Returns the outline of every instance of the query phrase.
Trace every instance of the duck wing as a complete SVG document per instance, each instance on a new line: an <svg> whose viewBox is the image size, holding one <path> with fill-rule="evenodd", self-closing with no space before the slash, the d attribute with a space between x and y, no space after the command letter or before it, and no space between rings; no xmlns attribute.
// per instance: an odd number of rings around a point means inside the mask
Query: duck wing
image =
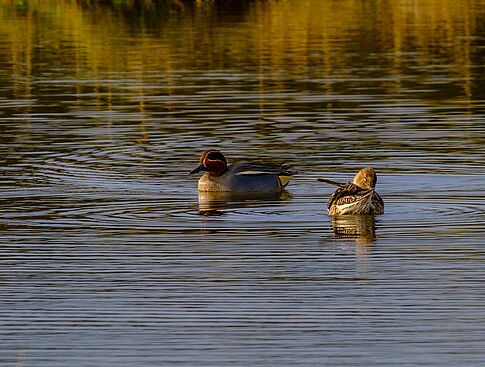
<svg viewBox="0 0 485 367"><path fill-rule="evenodd" d="M360 187L350 182L348 182L342 186L337 189L331 196L328 202L327 208L329 208L333 205L340 205L352 203L373 192L372 188L368 190L360 188Z"/></svg>
<svg viewBox="0 0 485 367"><path fill-rule="evenodd" d="M246 163L240 163L234 164L228 167L228 171L231 171L234 175L255 176L277 176L280 187L285 188L288 184L292 177L297 172L291 170L292 166L285 164L259 163L254 162L250 162Z"/></svg>
<svg viewBox="0 0 485 367"><path fill-rule="evenodd" d="M281 176L291 176L297 172L291 171L291 166L284 164L258 163L256 162L250 162L246 163L241 163L233 164L227 168L234 174L239 175L268 175L266 174Z"/></svg>
<svg viewBox="0 0 485 367"><path fill-rule="evenodd" d="M384 204L383 200L380 195L376 192L374 192L373 196L372 205L372 209L374 214L380 214L384 213Z"/></svg>

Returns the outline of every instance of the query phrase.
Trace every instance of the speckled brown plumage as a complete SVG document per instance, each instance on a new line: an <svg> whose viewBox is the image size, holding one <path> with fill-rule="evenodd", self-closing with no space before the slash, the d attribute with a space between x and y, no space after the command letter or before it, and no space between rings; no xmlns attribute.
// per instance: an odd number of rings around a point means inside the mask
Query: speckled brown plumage
<svg viewBox="0 0 485 367"><path fill-rule="evenodd" d="M327 207L329 215L364 214L382 214L384 211L384 203L379 194L375 191L375 187L377 180L377 176L370 166L359 171L354 178L353 182L349 182L344 184L333 181L322 179L319 180L325 182L341 186L331 195Z"/></svg>

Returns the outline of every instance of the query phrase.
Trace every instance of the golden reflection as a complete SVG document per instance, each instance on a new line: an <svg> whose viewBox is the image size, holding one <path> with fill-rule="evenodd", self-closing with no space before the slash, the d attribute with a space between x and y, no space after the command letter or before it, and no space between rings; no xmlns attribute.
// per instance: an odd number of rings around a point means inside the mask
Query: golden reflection
<svg viewBox="0 0 485 367"><path fill-rule="evenodd" d="M376 240L375 219L374 215L347 215L343 216L332 216L332 228L336 237L346 239L350 239L356 242L357 246L356 250L358 254L363 255L368 254L371 249L371 244Z"/></svg>
<svg viewBox="0 0 485 367"><path fill-rule="evenodd" d="M259 205L263 202L277 202L289 200L292 198L291 194L286 191L279 193L242 193L220 192L198 192L198 198L199 212L201 215L208 216L222 215L224 210Z"/></svg>
<svg viewBox="0 0 485 367"><path fill-rule="evenodd" d="M6 60L12 65L13 91L18 98L30 96L33 60L45 62L51 68L71 69L75 78L89 78L103 86L106 72L133 72L140 90L133 92L142 94L144 70L155 70L166 77L168 95L177 93L171 89L171 75L178 70L231 68L235 65L259 63L260 89L265 91L268 74L272 77L272 88L280 88L279 75L307 75L311 66L314 78L321 78L331 94L332 78L352 54L377 54L390 56L376 60L392 78L392 82L383 82L383 86L393 90L400 87L404 55L419 52L414 62L423 67L435 64L437 59L446 61L454 75L460 77L465 96L472 97L473 50L471 40L479 35L479 26L484 16L480 0L375 1L371 2L358 0L252 1L249 6L234 10L243 21L235 23L223 21L212 8L198 7L193 11L167 15L158 7L147 5L143 12L129 11L130 3L124 2L122 12L115 1L110 7L94 2L62 0L54 1L28 1L0 0L0 31ZM204 64L201 64L198 55L202 55ZM317 72L314 65L321 65Z"/></svg>

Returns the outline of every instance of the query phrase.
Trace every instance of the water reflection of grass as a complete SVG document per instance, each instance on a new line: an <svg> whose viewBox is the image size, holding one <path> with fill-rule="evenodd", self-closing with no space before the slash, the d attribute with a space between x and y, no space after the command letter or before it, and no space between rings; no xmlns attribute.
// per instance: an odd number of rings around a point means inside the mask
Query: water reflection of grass
<svg viewBox="0 0 485 367"><path fill-rule="evenodd" d="M412 61L418 66L431 66L446 62L453 65L457 75L464 80L463 89L467 96L473 94L472 66L479 63L479 56L472 46L484 17L479 0L423 1L419 2L399 1L391 2L385 1L365 2L356 0L334 1L309 0L305 1L254 1L232 11L226 6L225 16L220 16L215 1L188 1L178 0L156 1L115 1L107 2L62 0L48 1L0 1L0 31L8 52L4 57L12 65L13 73L29 77L32 72L32 59L41 59L51 67L70 68L77 78L88 69L95 75L106 72L132 71L135 78L142 79L145 70L157 70L168 73L175 69L207 68L212 69L237 67L248 64L260 65L261 71L267 73L277 73L288 70L294 74L305 74L310 66L321 65L318 74L311 77L331 78L342 65L354 64L357 69L363 61L363 55L388 55L375 60L376 65L387 72L391 80L382 84L386 88L400 88L405 56L409 59L409 53L418 51L419 55ZM177 57L182 49L194 57L189 59ZM182 7L188 11L174 11L168 4Z"/></svg>

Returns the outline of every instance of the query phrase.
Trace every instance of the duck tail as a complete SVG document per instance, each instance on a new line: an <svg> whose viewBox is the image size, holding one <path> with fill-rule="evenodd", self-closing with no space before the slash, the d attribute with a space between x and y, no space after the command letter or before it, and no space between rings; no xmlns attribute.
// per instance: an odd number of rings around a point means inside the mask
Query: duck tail
<svg viewBox="0 0 485 367"><path fill-rule="evenodd" d="M318 178L318 179L319 182L323 182L337 186L342 187L346 184L344 183L338 182L331 180L320 178Z"/></svg>
<svg viewBox="0 0 485 367"><path fill-rule="evenodd" d="M292 176L290 175L278 175L278 179L281 187L284 188L286 187L292 178Z"/></svg>

